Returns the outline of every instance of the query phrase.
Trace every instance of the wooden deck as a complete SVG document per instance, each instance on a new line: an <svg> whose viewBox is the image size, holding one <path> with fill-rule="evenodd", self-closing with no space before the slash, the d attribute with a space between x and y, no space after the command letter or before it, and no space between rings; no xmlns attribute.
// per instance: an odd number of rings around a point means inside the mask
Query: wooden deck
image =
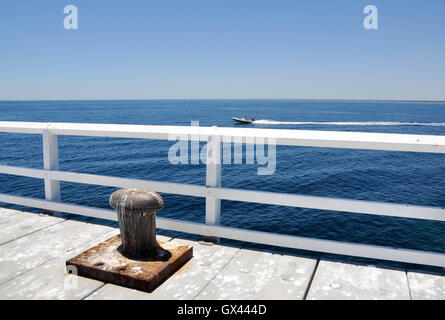
<svg viewBox="0 0 445 320"><path fill-rule="evenodd" d="M111 225L98 224L94 219L69 220L70 219L0 208L0 299L226 299L238 299L242 300L255 299L382 299L445 299L445 277L437 275L380 268L299 257L193 241L177 238L173 239L158 235L161 240L192 244L194 251L194 257L176 273L150 294L68 274L65 270L65 261L88 248L118 234L118 229Z"/></svg>

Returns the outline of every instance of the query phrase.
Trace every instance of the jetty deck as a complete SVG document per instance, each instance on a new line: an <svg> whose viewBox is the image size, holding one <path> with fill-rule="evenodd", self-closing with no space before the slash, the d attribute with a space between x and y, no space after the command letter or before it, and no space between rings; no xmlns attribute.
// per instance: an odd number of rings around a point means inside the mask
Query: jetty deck
<svg viewBox="0 0 445 320"><path fill-rule="evenodd" d="M440 275L389 269L338 262L248 249L242 247L228 246L157 235L160 240L191 244L194 251L194 257L178 271L151 293L137 291L70 274L66 272L65 261L79 253L119 233L118 229L111 221L109 225L103 223L99 224L97 219L84 217L74 219L0 208L0 299L196 299L238 299L242 300L257 299L287 299L291 300L314 299L445 299L445 277Z"/></svg>

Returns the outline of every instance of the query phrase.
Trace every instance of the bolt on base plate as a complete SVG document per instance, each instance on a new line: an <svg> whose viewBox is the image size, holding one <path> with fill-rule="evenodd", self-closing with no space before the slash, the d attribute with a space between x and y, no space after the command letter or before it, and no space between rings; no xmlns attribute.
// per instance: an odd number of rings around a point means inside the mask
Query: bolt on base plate
<svg viewBox="0 0 445 320"><path fill-rule="evenodd" d="M182 245L169 242L158 241L159 245L171 254L142 260L133 260L123 256L120 252L120 247L122 243L121 235L117 235L83 252L70 260L66 261L66 266L74 266L78 276L82 276L117 285L148 292L152 291L165 280L175 272L193 256L193 247L186 245Z"/></svg>

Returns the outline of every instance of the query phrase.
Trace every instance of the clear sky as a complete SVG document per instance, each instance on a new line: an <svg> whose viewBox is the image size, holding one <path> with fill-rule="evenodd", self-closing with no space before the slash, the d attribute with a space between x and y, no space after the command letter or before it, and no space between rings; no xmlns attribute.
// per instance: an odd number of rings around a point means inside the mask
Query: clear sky
<svg viewBox="0 0 445 320"><path fill-rule="evenodd" d="M262 98L333 99L394 99L445 100L445 0L416 1L408 0L287 0L139 0L118 1L106 0L1 0L0 5L0 100L29 99L125 99ZM366 30L363 26L363 9L368 3L378 7L378 30ZM66 15L62 10L69 4L77 5L79 30L65 30L63 23Z"/></svg>

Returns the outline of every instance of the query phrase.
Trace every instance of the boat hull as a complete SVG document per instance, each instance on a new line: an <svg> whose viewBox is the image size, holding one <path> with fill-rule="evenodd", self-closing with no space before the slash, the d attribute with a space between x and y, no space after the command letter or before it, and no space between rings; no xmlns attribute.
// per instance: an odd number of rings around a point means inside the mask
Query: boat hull
<svg viewBox="0 0 445 320"><path fill-rule="evenodd" d="M232 119L235 121L239 123L246 124L251 124L253 121L254 120L244 119L233 117Z"/></svg>

